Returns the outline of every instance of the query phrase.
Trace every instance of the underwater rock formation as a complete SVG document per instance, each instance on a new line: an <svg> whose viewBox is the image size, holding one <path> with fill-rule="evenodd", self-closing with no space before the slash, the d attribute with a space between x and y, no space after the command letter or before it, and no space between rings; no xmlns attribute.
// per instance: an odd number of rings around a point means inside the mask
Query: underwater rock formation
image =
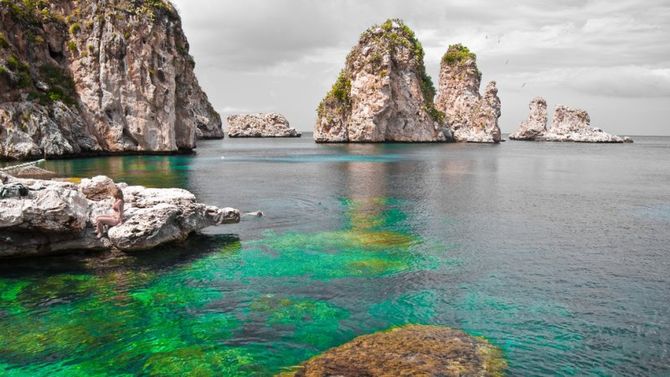
<svg viewBox="0 0 670 377"><path fill-rule="evenodd" d="M115 249L126 251L149 249L164 243L184 239L194 232L209 226L240 222L239 210L229 208L219 208L198 203L194 195L186 190L174 188L166 189L155 189L138 186L128 186L122 183L116 184L109 178L102 176L83 180L80 185L67 182L17 179L0 173L3 184L21 184L29 189L27 197L15 196L0 200L0 257L44 255L76 250L104 250ZM117 226L110 228L107 237L97 239L94 228L96 216L111 213L112 199L104 194L115 191L115 185L122 189L125 201L124 222Z"/></svg>
<svg viewBox="0 0 670 377"><path fill-rule="evenodd" d="M255 114L231 115L227 117L228 127L227 131L229 137L300 137L301 135L296 129L289 127L289 122L283 115L276 113L258 113Z"/></svg>
<svg viewBox="0 0 670 377"><path fill-rule="evenodd" d="M402 327L358 337L343 345L330 350L309 360L295 371L294 377L341 376L498 376L503 374L506 364L499 350L482 339L469 336L463 332L446 327L415 325L408 325Z"/></svg>
<svg viewBox="0 0 670 377"><path fill-rule="evenodd" d="M517 130L508 136L512 140L532 140L545 132L548 120L547 108L547 104L545 99L541 97L534 97L529 105L530 112L528 118L522 122Z"/></svg>
<svg viewBox="0 0 670 377"><path fill-rule="evenodd" d="M195 146L197 138L223 138L220 117L212 107L194 75L194 59L188 54L189 44L182 30L180 16L168 0L116 0L89 2L69 0L46 1L0 1L0 158L9 159L104 153L130 153L191 151Z"/></svg>
<svg viewBox="0 0 670 377"><path fill-rule="evenodd" d="M530 114L528 119L521 123L520 127L509 137L513 140L524 140L568 142L605 143L623 143L634 142L631 138L609 134L598 128L590 127L590 118L588 114L585 110L559 105L555 108L551 127L546 128L547 120L547 105L545 99L538 97L532 100L529 106L530 110Z"/></svg>
<svg viewBox="0 0 670 377"><path fill-rule="evenodd" d="M433 101L435 90L432 82L425 70L423 58L424 52L411 29L400 20L388 20L380 26L373 26L362 34L358 43L351 51L347 57L345 66L331 90L318 106L317 119L314 135L316 142L434 142L445 141L450 138L449 129L445 126L443 114L436 110Z"/></svg>
<svg viewBox="0 0 670 377"><path fill-rule="evenodd" d="M498 124L498 119L501 114L501 103L497 94L496 81L488 82L483 96L479 94L481 74L476 64L476 55L460 44L450 45L442 59L440 69L439 91L436 100L436 107L445 114L447 123L453 135L454 141L465 142L498 143L501 139L501 134Z"/></svg>

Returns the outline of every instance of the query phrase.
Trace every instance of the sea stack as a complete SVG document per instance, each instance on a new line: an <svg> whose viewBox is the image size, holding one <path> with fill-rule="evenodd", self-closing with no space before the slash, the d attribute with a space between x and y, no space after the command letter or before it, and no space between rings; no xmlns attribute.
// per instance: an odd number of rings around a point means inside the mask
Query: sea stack
<svg viewBox="0 0 670 377"><path fill-rule="evenodd" d="M283 115L276 113L259 113L255 114L251 114L231 115L227 117L228 127L227 131L229 137L233 138L238 137L299 137L302 135L295 128L291 128L287 119Z"/></svg>
<svg viewBox="0 0 670 377"><path fill-rule="evenodd" d="M0 1L0 158L11 159L103 153L175 152L193 150L197 138L223 138L220 117L212 107L194 75L194 60L189 54L189 44L183 32L179 15L171 3L165 0L112 0L101 2L86 2L70 0L28 1Z"/></svg>
<svg viewBox="0 0 670 377"><path fill-rule="evenodd" d="M435 91L432 81L425 71L423 49L412 30L400 20L394 19L370 28L362 34L358 43L351 51L347 57L345 66L331 90L318 106L314 137L317 142L440 142L450 140L450 133L444 121L444 115L435 108L433 101Z"/></svg>
<svg viewBox="0 0 670 377"><path fill-rule="evenodd" d="M518 129L513 133L508 136L512 140L532 140L546 132L546 128L548 120L547 105L546 100L541 97L536 97L530 102L529 107L530 112L528 118L522 122Z"/></svg>
<svg viewBox="0 0 670 377"><path fill-rule="evenodd" d="M515 140L523 140L567 142L602 143L623 143L634 142L631 138L614 135L607 133L599 128L590 127L590 116L585 110L559 105L554 110L551 127L547 128L547 105L545 99L538 97L532 100L529 106L530 110L530 114L527 120L523 121L520 126L514 133L510 135L510 139Z"/></svg>
<svg viewBox="0 0 670 377"><path fill-rule="evenodd" d="M450 45L441 62L440 71L439 90L436 102L436 108L445 113L447 123L451 130L454 140L460 142L497 143L501 141L501 134L498 124L498 119L501 114L501 103L497 93L496 82L492 81L488 83L482 97L479 92L481 80L481 73L476 64L476 55L466 47L460 44Z"/></svg>

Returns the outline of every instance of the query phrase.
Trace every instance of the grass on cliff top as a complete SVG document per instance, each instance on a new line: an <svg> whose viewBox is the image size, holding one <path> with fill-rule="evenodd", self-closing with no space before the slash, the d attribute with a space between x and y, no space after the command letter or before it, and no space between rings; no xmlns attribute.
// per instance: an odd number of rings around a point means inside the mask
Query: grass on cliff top
<svg viewBox="0 0 670 377"><path fill-rule="evenodd" d="M337 109L343 110L347 108L351 105L350 97L351 83L344 70L342 70L339 75L336 81L333 85L331 89L319 104L317 110L319 116L325 116L325 109L327 102L334 103Z"/></svg>
<svg viewBox="0 0 670 377"><path fill-rule="evenodd" d="M469 59L476 60L476 54L472 53L467 47L460 44L456 44L450 45L447 51L442 58L442 62L449 64L453 64L463 62Z"/></svg>

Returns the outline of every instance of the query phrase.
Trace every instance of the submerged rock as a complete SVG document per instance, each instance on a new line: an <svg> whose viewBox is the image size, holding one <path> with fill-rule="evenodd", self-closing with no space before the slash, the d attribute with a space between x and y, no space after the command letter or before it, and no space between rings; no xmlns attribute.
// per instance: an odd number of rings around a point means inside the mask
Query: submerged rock
<svg viewBox="0 0 670 377"><path fill-rule="evenodd" d="M0 158L10 159L100 153L175 152L193 150L197 138L223 138L220 116L215 112L193 73L194 64L178 13L168 0L112 0L100 2L86 2L70 0L0 2Z"/></svg>
<svg viewBox="0 0 670 377"><path fill-rule="evenodd" d="M483 339L470 336L461 331L445 327L416 325L409 325L377 333L358 337L343 345L330 350L309 360L291 374L296 377L339 376L501 376L506 368L506 364L499 350Z"/></svg>
<svg viewBox="0 0 670 377"><path fill-rule="evenodd" d="M276 113L259 113L255 114L233 115L227 116L228 128L228 137L299 137L302 135L295 129L289 127L289 122L283 115Z"/></svg>
<svg viewBox="0 0 670 377"><path fill-rule="evenodd" d="M479 94L481 74L476 64L476 55L460 44L450 45L441 62L440 73L439 90L436 100L436 107L445 114L447 123L453 135L454 141L467 142L499 143L501 139L501 134L498 124L498 119L501 114L501 103L497 94L496 81L488 82L483 96Z"/></svg>
<svg viewBox="0 0 670 377"><path fill-rule="evenodd" d="M445 141L450 138L449 129L445 126L443 114L436 110L433 103L435 92L433 84L424 67L424 52L411 29L399 20L388 20L380 26L373 26L362 34L358 43L347 56L345 67L330 91L319 105L314 137L317 142L432 142Z"/></svg>
<svg viewBox="0 0 670 377"><path fill-rule="evenodd" d="M0 257L42 255L74 250L99 250L116 249L124 251L148 249L170 241L183 240L192 233L208 226L240 222L239 210L228 208L219 208L198 203L192 193L182 189L152 189L139 186L128 186L122 183L115 185L123 191L125 203L124 223L109 229L108 236L98 240L94 230L96 216L111 213L112 199L105 194L114 189L114 181L101 175L90 180L83 180L81 185L64 182L37 180L23 180L3 175L2 180L4 184L20 183L29 188L28 196L0 199Z"/></svg>
<svg viewBox="0 0 670 377"><path fill-rule="evenodd" d="M551 127L547 128L547 103L542 97L536 97L531 102L529 106L530 112L528 119L522 122L518 129L508 137L513 140L523 140L567 142L606 143L625 143L634 142L631 138L614 135L604 132L603 129L591 127L589 114L585 110L559 105L555 108Z"/></svg>
<svg viewBox="0 0 670 377"><path fill-rule="evenodd" d="M508 136L513 140L533 140L537 137L545 133L548 120L547 108L547 104L544 98L540 97L536 97L530 102L529 107L530 112L528 119L524 120L516 131Z"/></svg>

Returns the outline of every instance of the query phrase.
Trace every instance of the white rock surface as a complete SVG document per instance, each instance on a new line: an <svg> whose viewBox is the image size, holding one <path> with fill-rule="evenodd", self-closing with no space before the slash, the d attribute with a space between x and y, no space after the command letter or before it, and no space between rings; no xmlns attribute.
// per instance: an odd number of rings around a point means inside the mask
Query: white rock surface
<svg viewBox="0 0 670 377"><path fill-rule="evenodd" d="M546 100L541 97L536 97L530 102L529 107L530 112L528 118L522 122L517 130L508 136L512 140L533 140L540 135L545 134L548 120L547 105Z"/></svg>
<svg viewBox="0 0 670 377"><path fill-rule="evenodd" d="M362 34L358 43L348 55L345 66L333 88L320 103L318 110L314 137L317 142L438 142L448 140L451 136L444 123L443 116L434 108L433 99L435 93L432 82L426 73L423 60L423 50L410 29L399 20L389 20L380 26L373 26Z"/></svg>
<svg viewBox="0 0 670 377"><path fill-rule="evenodd" d="M290 127L288 121L283 115L276 113L259 113L255 114L251 114L231 115L227 117L228 127L228 137L299 137L302 135L295 129Z"/></svg>
<svg viewBox="0 0 670 377"><path fill-rule="evenodd" d="M198 203L192 193L182 189L154 189L137 186L118 185L123 190L125 201L124 223L109 229L108 237L97 239L94 231L95 219L98 215L111 213L112 198L103 198L101 193L109 187L110 178L99 176L87 181L84 186L61 182L32 180L20 180L4 177L9 182L20 182L30 189L30 196L0 199L0 257L40 255L45 255L72 250L102 250L115 248L124 251L149 249L164 243L184 239L194 232L209 226L239 222L240 214L238 210L230 208L219 208Z"/></svg>
<svg viewBox="0 0 670 377"><path fill-rule="evenodd" d="M458 44L450 46L441 63L440 72L439 90L436 100L436 108L445 113L447 123L453 135L454 140L458 142L499 143L501 139L501 134L498 124L498 120L501 114L501 105L495 81L488 82L482 97L479 92L481 76L476 64L476 56L463 46Z"/></svg>

